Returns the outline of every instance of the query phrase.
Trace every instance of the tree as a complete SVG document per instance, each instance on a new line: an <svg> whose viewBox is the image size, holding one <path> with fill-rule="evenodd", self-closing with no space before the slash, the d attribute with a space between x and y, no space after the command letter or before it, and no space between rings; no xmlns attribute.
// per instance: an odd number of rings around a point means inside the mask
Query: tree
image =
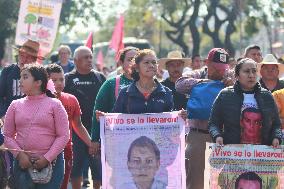
<svg viewBox="0 0 284 189"><path fill-rule="evenodd" d="M37 17L33 14L30 13L26 15L25 18L24 22L28 24L27 35L30 35L30 32L31 24L33 24L37 23Z"/></svg>
<svg viewBox="0 0 284 189"><path fill-rule="evenodd" d="M19 7L19 1L17 0L7 0L9 1L2 0L4 1L0 1L0 26L1 24L0 31L0 60L3 59L4 55L5 43L7 38L11 38L10 37L15 35L16 24L18 11Z"/></svg>
<svg viewBox="0 0 284 189"><path fill-rule="evenodd" d="M147 6L149 10L156 4L160 5L162 12L162 17L165 22L170 28L164 31L168 39L182 48L186 55L189 55L191 49L191 54L199 54L201 41L201 35L208 35L212 40L214 47L221 47L227 49L231 55L234 55L237 42L236 38L237 30L242 32L241 38L245 39L250 37L258 31L260 27L265 26L270 40L271 42L271 22L274 18L283 17L283 11L284 3L278 0L272 0L268 3L270 7L267 11L268 2L261 0L201 0L182 0L178 1L168 0L148 0ZM189 44L187 36L189 32L192 40L192 48ZM130 9L135 8L136 4L131 3ZM203 23L201 28L199 23Z"/></svg>
<svg viewBox="0 0 284 189"><path fill-rule="evenodd" d="M75 25L77 21L82 21L86 26L90 18L95 18L100 24L101 22L101 21L100 17L94 8L96 6L96 2L93 0L75 1L77 0L64 0L63 3L60 18L60 26L64 26L65 27L69 30Z"/></svg>
<svg viewBox="0 0 284 189"><path fill-rule="evenodd" d="M211 37L214 47L217 47L224 48L228 51L230 55L234 56L235 54L235 48L232 43L231 39L231 35L236 31L236 28L235 23L237 18L239 6L238 8L238 1L234 1L227 4L224 3L219 0L211 0L209 4L207 4L207 9L208 13L207 14L204 18L203 27L203 32ZM222 28L223 28L225 28L224 40L222 42L221 35ZM214 25L213 30L209 28L210 22L211 24L213 20ZM223 14L224 19L220 18L220 14Z"/></svg>

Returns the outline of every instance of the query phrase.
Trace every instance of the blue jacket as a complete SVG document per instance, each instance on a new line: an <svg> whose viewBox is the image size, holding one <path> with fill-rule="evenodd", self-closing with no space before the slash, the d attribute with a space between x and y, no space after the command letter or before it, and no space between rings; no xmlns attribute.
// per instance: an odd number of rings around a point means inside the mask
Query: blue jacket
<svg viewBox="0 0 284 189"><path fill-rule="evenodd" d="M117 100L114 107L113 112L116 113L141 114L139 113L156 113L169 112L173 110L174 106L172 92L170 89L164 86L157 81L156 80L157 86L157 87L151 94L148 99L145 99L145 98L137 88L136 86L136 82L134 82L127 87L123 88L120 92Z"/></svg>
<svg viewBox="0 0 284 189"><path fill-rule="evenodd" d="M75 67L75 65L73 61L69 60L68 59L68 64L66 66L62 66L60 61L57 62L57 64L61 66L65 74L66 73L71 72Z"/></svg>

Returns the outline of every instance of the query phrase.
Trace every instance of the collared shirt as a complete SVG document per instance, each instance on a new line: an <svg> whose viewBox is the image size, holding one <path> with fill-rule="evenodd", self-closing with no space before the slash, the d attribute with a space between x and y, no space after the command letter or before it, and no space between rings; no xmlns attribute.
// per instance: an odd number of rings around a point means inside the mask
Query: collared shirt
<svg viewBox="0 0 284 189"><path fill-rule="evenodd" d="M272 91L271 89L271 93L277 90L283 89L284 87L284 80L280 80L278 79L277 83L274 89ZM270 91L267 87L266 86L262 79L259 80L261 81L259 81L261 85L261 87L262 87Z"/></svg>
<svg viewBox="0 0 284 189"><path fill-rule="evenodd" d="M174 103L174 110L176 110L177 111L183 109L181 108L186 109L186 106L188 99L187 95L183 94L180 93L176 91L175 87L175 83L169 80L171 79L167 78L167 79L161 82L161 84L162 84L172 90L173 97Z"/></svg>
<svg viewBox="0 0 284 189"><path fill-rule="evenodd" d="M199 81L200 83L200 79L207 79L208 77L207 67L203 67L203 68L186 73L183 75L188 75L178 79L176 82L176 91L183 94L189 94L193 86L194 87ZM188 126L191 128L196 128L204 130L208 130L208 120L189 119L188 122Z"/></svg>

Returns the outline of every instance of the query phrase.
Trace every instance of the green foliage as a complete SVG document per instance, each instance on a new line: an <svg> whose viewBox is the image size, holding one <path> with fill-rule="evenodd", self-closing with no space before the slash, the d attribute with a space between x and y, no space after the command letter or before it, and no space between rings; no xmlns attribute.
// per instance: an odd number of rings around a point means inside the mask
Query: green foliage
<svg viewBox="0 0 284 189"><path fill-rule="evenodd" d="M239 34L235 35L240 30L244 31L242 35L243 42L257 33L262 26L270 27L270 21L275 18L283 17L284 13L284 5L283 1L275 0L268 1L260 0L202 0L200 6L199 5L198 17L194 22L188 22L192 15L194 10L194 6L197 0L147 0L146 2L137 0L131 0L130 8L139 18L143 18L142 13L148 14L146 10L152 11L154 17L159 20L162 12L163 18L162 22L163 28L163 37L180 46L183 50L192 49L194 48L193 33L187 33L190 32L194 32L188 30L189 25L192 24L196 26L201 37L200 46L201 51L208 48L208 46L219 46L231 49L234 54L235 45L239 45ZM139 37L141 35L144 22L139 22L133 19L133 25L139 23L134 33ZM208 26L205 31L200 29L202 22L204 25L204 22L208 22ZM210 16L215 19L215 28L210 19L205 19ZM211 41L208 41L208 37L204 37L203 32L211 38ZM188 36L191 37L190 44L188 42ZM182 35L184 37L179 37L178 35ZM187 48L183 45L187 44ZM158 35L157 32L153 34ZM132 15L129 19L133 18ZM244 27L241 30L240 27Z"/></svg>
<svg viewBox="0 0 284 189"><path fill-rule="evenodd" d="M35 24L37 21L37 17L33 14L30 13L25 16L25 21L24 22L28 24Z"/></svg>
<svg viewBox="0 0 284 189"><path fill-rule="evenodd" d="M5 41L6 39L15 35L15 31L16 27L18 13L19 7L19 1L17 0L0 0L0 26L1 24L0 31L0 60L2 59L4 55Z"/></svg>
<svg viewBox="0 0 284 189"><path fill-rule="evenodd" d="M79 19L77 18L81 18L82 23L86 26L90 18L95 18L100 24L101 22L101 20L98 14L95 10L94 8L96 5L95 1L93 0L85 0L81 1L77 0L65 0L62 6L62 8L60 18L60 25L70 29L74 26Z"/></svg>
<svg viewBox="0 0 284 189"><path fill-rule="evenodd" d="M257 18L255 17L248 17L245 21L244 25L244 29L247 35L250 36L251 36L259 31L259 26L257 26Z"/></svg>

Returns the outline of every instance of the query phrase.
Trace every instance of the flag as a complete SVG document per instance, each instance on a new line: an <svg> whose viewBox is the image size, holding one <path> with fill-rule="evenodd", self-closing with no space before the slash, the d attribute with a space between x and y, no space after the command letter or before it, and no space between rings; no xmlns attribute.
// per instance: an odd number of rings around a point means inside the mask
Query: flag
<svg viewBox="0 0 284 189"><path fill-rule="evenodd" d="M93 52L92 44L93 46L93 32L90 32L87 38L85 46L89 47Z"/></svg>
<svg viewBox="0 0 284 189"><path fill-rule="evenodd" d="M97 65L100 70L102 70L102 69L104 66L104 59L102 49L100 49L97 55L97 59L96 63L97 61Z"/></svg>
<svg viewBox="0 0 284 189"><path fill-rule="evenodd" d="M119 53L124 47L123 41L124 33L124 17L125 16L121 15L118 21L115 26L112 36L112 38L110 42L109 48L114 50L116 52L116 56L115 58L117 62L119 59Z"/></svg>

